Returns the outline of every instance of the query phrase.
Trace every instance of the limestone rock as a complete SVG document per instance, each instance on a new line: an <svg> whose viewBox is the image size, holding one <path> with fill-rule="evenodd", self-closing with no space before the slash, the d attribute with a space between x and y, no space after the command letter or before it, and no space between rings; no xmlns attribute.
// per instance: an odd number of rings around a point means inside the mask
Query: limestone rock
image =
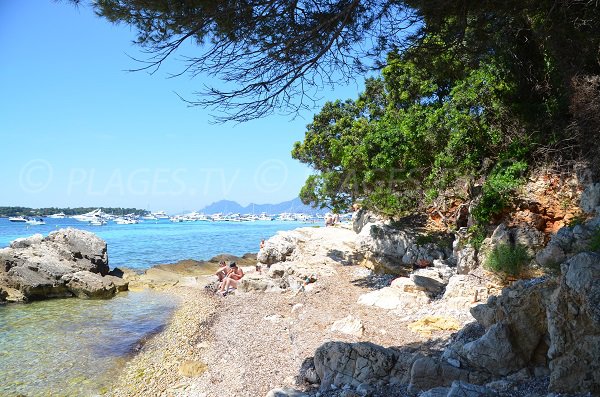
<svg viewBox="0 0 600 397"><path fill-rule="evenodd" d="M96 299L110 298L115 295L116 287L110 279L88 271L80 271L62 276L62 281L64 281L67 289L74 295L80 298L89 299L89 298Z"/></svg>
<svg viewBox="0 0 600 397"><path fill-rule="evenodd" d="M462 274L460 275L468 274L479 266L479 263L477 257L477 252L472 246L468 245L463 248L457 252L456 256L457 262L457 274Z"/></svg>
<svg viewBox="0 0 600 397"><path fill-rule="evenodd" d="M597 210L600 205L600 183L595 183L587 186L581 195L580 202L580 207L583 212L589 213Z"/></svg>
<svg viewBox="0 0 600 397"><path fill-rule="evenodd" d="M516 351L510 341L511 335L507 325L502 323L498 323L491 326L484 336L477 340L464 345L462 350L462 354L470 366L483 371L487 371L495 375L504 376L523 367L526 362Z"/></svg>
<svg viewBox="0 0 600 397"><path fill-rule="evenodd" d="M450 254L449 249L445 249L432 242L419 243L418 235L409 230L397 229L382 223L369 223L364 226L356 238L357 249L364 258L363 264L377 272L403 275L407 275L414 265L431 264L437 259L444 259Z"/></svg>
<svg viewBox="0 0 600 397"><path fill-rule="evenodd" d="M415 394L424 390L428 390L435 387L450 386L453 381L459 379L468 381L469 377L469 372L465 370L457 368L432 357L423 357L416 360L411 368L410 381L408 392Z"/></svg>
<svg viewBox="0 0 600 397"><path fill-rule="evenodd" d="M303 392L294 389L288 388L277 388L270 390L266 395L266 397L308 397L309 395Z"/></svg>
<svg viewBox="0 0 600 397"><path fill-rule="evenodd" d="M475 385L460 381L453 382L447 395L447 397L495 397L499 395L495 391L482 386Z"/></svg>
<svg viewBox="0 0 600 397"><path fill-rule="evenodd" d="M98 237L93 233L73 228L67 228L52 232L43 240L53 245L57 245L62 247L71 254L72 258L76 262L76 266L81 270L85 270L105 275L109 272L107 248L106 242Z"/></svg>
<svg viewBox="0 0 600 397"><path fill-rule="evenodd" d="M541 278L530 280L522 280L505 289L500 296L489 298L488 303L472 307L471 313L487 330L486 334L477 340L464 345L460 354L470 366L497 376L504 376L520 369L534 360L537 349L544 349L544 340L547 333L546 312L546 303L555 286L554 280Z"/></svg>
<svg viewBox="0 0 600 397"><path fill-rule="evenodd" d="M600 217L596 217L588 221L583 224L579 224L572 227L563 227L553 236L545 247L537 253L536 258L537 263L545 267L554 267L559 265L573 256L583 251L588 251L591 237L596 233L600 226Z"/></svg>
<svg viewBox="0 0 600 397"><path fill-rule="evenodd" d="M558 288L553 295L548 310L548 328L550 339L550 344L548 352L550 371L550 387L552 391L564 393L589 392L593 394L600 394L600 282L600 255L584 252L573 257L562 266L563 277Z"/></svg>
<svg viewBox="0 0 600 397"><path fill-rule="evenodd" d="M315 353L314 360L315 369L321 381L321 390L328 390L333 387L341 387L345 385L356 387L363 383L370 383L382 380L388 380L394 376L399 376L398 371L394 369L398 361L398 353L391 349L387 349L369 342L348 343L338 342L327 342L318 348Z"/></svg>
<svg viewBox="0 0 600 397"><path fill-rule="evenodd" d="M357 234L361 232L364 226L370 223L382 222L381 218L374 214L370 212L363 209L360 209L354 213L352 217L352 225L353 231Z"/></svg>
<svg viewBox="0 0 600 397"><path fill-rule="evenodd" d="M485 264L487 258L494 248L500 245L518 245L522 246L526 249L528 254L532 257L544 247L544 242L545 238L543 232L529 226L517 227L509 227L504 224L500 224L494 231L491 237L485 239L478 253L478 264Z"/></svg>
<svg viewBox="0 0 600 397"><path fill-rule="evenodd" d="M420 302L423 303L428 301L427 295L417 295L405 292L401 288L388 287L387 287L361 295L358 300L358 303L369 306L374 306L389 310L400 309L408 305L414 305Z"/></svg>
<svg viewBox="0 0 600 397"><path fill-rule="evenodd" d="M458 309L463 309L471 307L472 304L480 302L485 302L488 298L491 292L486 283L479 278L469 275L453 275L450 279L445 288L444 294L442 298L446 306Z"/></svg>
<svg viewBox="0 0 600 397"><path fill-rule="evenodd" d="M260 249L259 253L257 255L258 262L269 265L279 262L285 261L289 255L291 255L294 250L296 245L297 237L292 231L287 233L280 233L266 241L264 247Z"/></svg>
<svg viewBox="0 0 600 397"><path fill-rule="evenodd" d="M111 282L115 285L116 289L117 292L121 292L129 290L128 289L128 281L127 281L122 278L111 275L107 275L103 277L107 282Z"/></svg>
<svg viewBox="0 0 600 397"><path fill-rule="evenodd" d="M15 240L11 242L9 246L14 249L21 248L27 248L32 246L33 245L37 245L41 243L43 239L43 235L41 234L34 234L33 236L22 238L15 239Z"/></svg>
<svg viewBox="0 0 600 397"><path fill-rule="evenodd" d="M335 321L331 327L331 332L338 332L359 337L363 335L364 330L364 326L361 320L352 316L353 315L349 315L342 319Z"/></svg>
<svg viewBox="0 0 600 397"><path fill-rule="evenodd" d="M108 272L108 260L106 243L92 233L72 228L56 230L44 238L41 234L13 241L9 247L0 250L0 285L8 294L5 300L14 301L26 301L60 297L69 297L74 295L66 285L66 276L82 271L105 276ZM125 288L125 284L120 284L121 289Z"/></svg>

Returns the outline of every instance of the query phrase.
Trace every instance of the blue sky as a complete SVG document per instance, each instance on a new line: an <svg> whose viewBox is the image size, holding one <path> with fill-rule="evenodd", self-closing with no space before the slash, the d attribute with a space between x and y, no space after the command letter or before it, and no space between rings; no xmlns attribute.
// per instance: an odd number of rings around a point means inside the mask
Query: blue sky
<svg viewBox="0 0 600 397"><path fill-rule="evenodd" d="M210 111L186 106L175 93L188 97L202 86L202 78L191 79L187 76L167 80L168 73L178 71L182 64L173 60L155 74L125 72L137 65L129 56L144 57L132 43L136 33L124 25L115 26L95 16L90 9L47 0L0 0L0 7L0 160L0 206L19 205L32 207L121 206L178 212L197 209L220 199L229 199L243 203L275 203L296 197L310 169L292 159L290 153L293 143L303 138L305 127L318 109L295 118L277 115L241 124L211 124ZM353 84L323 93L326 100L355 98L360 88Z"/></svg>

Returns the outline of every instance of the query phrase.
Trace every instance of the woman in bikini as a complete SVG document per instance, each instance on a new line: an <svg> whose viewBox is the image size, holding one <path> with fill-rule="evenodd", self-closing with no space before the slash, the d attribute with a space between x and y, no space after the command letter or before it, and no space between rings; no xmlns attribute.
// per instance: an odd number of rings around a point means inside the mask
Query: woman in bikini
<svg viewBox="0 0 600 397"><path fill-rule="evenodd" d="M240 280L244 275L244 273L242 269L238 267L236 263L232 262L229 266L229 270L226 276L221 284L218 292L222 294L226 294L230 287L235 289L238 287Z"/></svg>

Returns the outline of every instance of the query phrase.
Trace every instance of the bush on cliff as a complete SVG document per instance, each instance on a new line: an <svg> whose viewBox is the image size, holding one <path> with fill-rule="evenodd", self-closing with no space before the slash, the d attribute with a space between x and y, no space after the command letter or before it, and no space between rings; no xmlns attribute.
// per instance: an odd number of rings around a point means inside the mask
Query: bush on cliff
<svg viewBox="0 0 600 397"><path fill-rule="evenodd" d="M500 244L495 246L487 258L485 265L489 270L513 276L519 275L524 265L526 265L529 259L529 256L525 247L519 244L514 245L506 244Z"/></svg>

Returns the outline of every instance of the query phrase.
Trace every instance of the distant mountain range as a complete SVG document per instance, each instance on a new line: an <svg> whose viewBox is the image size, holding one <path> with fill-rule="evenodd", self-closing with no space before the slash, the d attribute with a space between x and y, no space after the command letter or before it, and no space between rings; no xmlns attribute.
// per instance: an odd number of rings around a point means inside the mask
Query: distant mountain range
<svg viewBox="0 0 600 397"><path fill-rule="evenodd" d="M264 212L268 214L277 214L285 212L296 213L301 213L314 215L318 213L324 213L328 211L325 209L319 210L307 205L304 205L298 197L294 199L276 204L256 204L252 203L246 206L245 207L234 201L226 200L221 200L204 207L200 212L207 214L223 213L258 214Z"/></svg>

